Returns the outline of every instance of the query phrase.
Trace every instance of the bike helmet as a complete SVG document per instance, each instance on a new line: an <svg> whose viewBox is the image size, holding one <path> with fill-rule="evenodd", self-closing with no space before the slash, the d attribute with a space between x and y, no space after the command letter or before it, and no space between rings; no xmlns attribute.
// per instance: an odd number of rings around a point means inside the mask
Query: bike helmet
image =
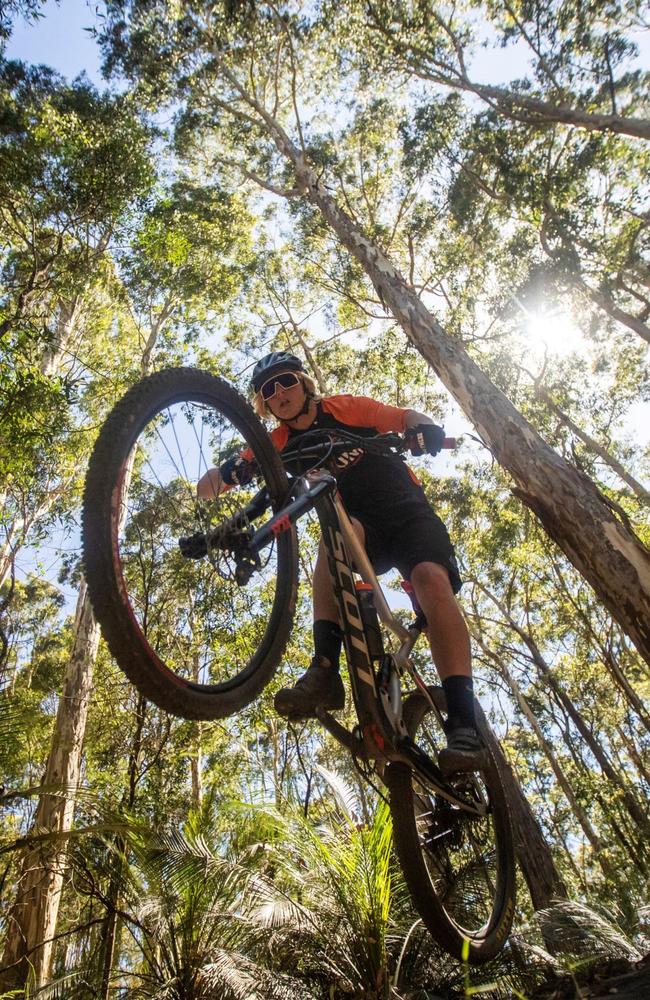
<svg viewBox="0 0 650 1000"><path fill-rule="evenodd" d="M274 373L284 371L305 371L302 361L296 356L290 353L283 351L279 351L269 353L258 361L252 373L251 386L255 393L259 392L261 387Z"/></svg>

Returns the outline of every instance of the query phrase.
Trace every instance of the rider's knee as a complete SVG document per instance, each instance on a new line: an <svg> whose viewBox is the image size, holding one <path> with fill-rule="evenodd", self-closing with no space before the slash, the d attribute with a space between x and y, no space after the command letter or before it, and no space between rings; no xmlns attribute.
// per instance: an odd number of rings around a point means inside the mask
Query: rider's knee
<svg viewBox="0 0 650 1000"><path fill-rule="evenodd" d="M355 532L355 533L363 544L365 540L365 531L363 525L360 521L351 516L350 521Z"/></svg>
<svg viewBox="0 0 650 1000"><path fill-rule="evenodd" d="M423 598L419 595L428 595L437 599L453 596L453 592L448 571L443 565L430 562L424 562L415 566L411 573L410 580L421 602Z"/></svg>

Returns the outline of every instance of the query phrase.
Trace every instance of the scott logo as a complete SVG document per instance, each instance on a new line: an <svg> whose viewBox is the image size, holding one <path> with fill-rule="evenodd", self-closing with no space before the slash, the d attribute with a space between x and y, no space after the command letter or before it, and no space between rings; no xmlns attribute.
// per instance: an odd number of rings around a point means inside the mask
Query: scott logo
<svg viewBox="0 0 650 1000"><path fill-rule="evenodd" d="M343 537L337 529L329 528L331 550L340 587L340 599L348 627L347 631L351 645L362 655L365 662L365 670L360 664L356 664L357 675L374 690L375 686L374 679L371 668L371 660L366 640L364 628L359 609L352 573L345 560L345 549Z"/></svg>
<svg viewBox="0 0 650 1000"><path fill-rule="evenodd" d="M342 470L357 463L364 454L363 448L355 448L338 456L335 464L337 470Z"/></svg>

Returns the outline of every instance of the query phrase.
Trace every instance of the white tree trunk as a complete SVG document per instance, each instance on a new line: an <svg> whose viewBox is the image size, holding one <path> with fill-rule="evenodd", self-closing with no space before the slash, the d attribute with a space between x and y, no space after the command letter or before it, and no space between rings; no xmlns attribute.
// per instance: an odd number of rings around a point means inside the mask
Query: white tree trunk
<svg viewBox="0 0 650 1000"><path fill-rule="evenodd" d="M49 349L45 351L41 363L41 372L47 376L55 374L61 366L67 348L75 332L81 312L81 296L77 295L69 301L62 301L59 305L56 321L55 337Z"/></svg>
<svg viewBox="0 0 650 1000"><path fill-rule="evenodd" d="M593 848L595 859L602 869L606 877L612 873L603 855L604 844L594 828L585 810L576 797L571 784L550 744L544 735L538 722L518 684L505 665L485 644L480 634L473 630L473 637L494 663L511 691L522 713L531 727L563 793L587 840Z"/></svg>
<svg viewBox="0 0 650 1000"><path fill-rule="evenodd" d="M66 668L55 726L43 784L47 790L40 797L32 835L47 833L64 834L71 829L75 800L75 791L80 779L83 742L92 683L93 669L99 641L99 630L86 595L86 584L82 579L78 598L73 648ZM48 981L53 951L52 940L54 936L65 869L66 841L53 839L38 843L27 851L23 859L17 896L7 922L7 933L0 977L0 990L21 987L30 979L35 989ZM54 788L61 789L57 794L50 792Z"/></svg>

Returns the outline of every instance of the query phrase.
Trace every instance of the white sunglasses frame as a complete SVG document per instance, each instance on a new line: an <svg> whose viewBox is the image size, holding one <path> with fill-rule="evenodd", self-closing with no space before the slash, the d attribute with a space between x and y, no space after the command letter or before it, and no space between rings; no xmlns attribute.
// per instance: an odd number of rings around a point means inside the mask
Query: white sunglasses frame
<svg viewBox="0 0 650 1000"><path fill-rule="evenodd" d="M264 397L264 387L269 383L278 379L283 375L290 375L294 377L296 381L295 381L294 385L302 384L302 379L300 379L297 373L292 371L288 371L284 372L280 372L268 378L260 387L259 392L262 400L267 403L274 398L277 393L277 389L268 397ZM294 387L293 385L286 387L281 387L283 388L290 389Z"/></svg>

